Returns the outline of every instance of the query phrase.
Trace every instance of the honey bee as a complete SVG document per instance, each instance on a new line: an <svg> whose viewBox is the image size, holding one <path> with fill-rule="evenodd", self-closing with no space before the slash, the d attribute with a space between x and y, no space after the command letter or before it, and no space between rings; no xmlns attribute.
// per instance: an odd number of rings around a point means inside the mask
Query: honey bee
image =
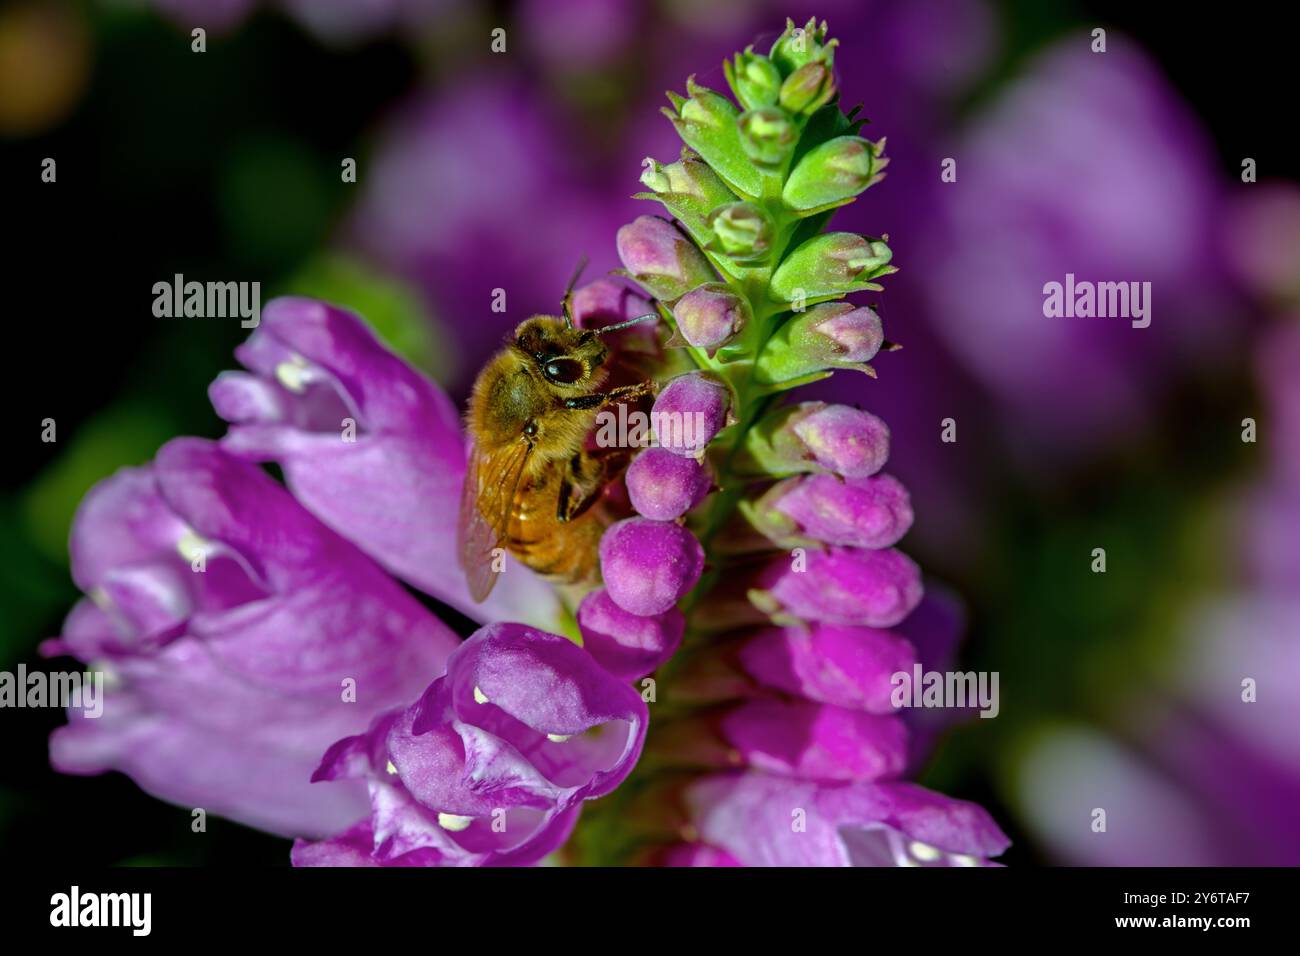
<svg viewBox="0 0 1300 956"><path fill-rule="evenodd" d="M567 297L563 317L538 315L521 322L503 348L483 368L473 386L468 413L468 430L474 440L462 493L458 530L458 553L473 599L482 602L495 584L494 551L503 547L530 569L568 585L592 582L598 567L597 545L608 521L600 502L604 488L626 460L627 449L589 449L586 444L600 410L608 404L631 401L654 392L654 383L649 381L603 389L609 377L606 363L610 353L600 336L659 316L652 314L598 329L579 329L570 321Z"/></svg>

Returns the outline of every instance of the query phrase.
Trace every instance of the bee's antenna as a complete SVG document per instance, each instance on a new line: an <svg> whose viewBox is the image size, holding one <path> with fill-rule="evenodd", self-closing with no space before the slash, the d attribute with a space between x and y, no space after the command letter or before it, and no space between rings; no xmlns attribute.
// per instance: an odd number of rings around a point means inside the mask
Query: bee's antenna
<svg viewBox="0 0 1300 956"><path fill-rule="evenodd" d="M649 313L612 325L602 327L590 330L600 334L604 334L622 329L651 320L659 321L660 315L656 312L654 313Z"/></svg>
<svg viewBox="0 0 1300 956"><path fill-rule="evenodd" d="M571 300L573 292L583 272L588 264L588 258L584 255L580 259L576 268L567 285L562 303L562 312L566 325L569 329L574 327L571 310Z"/></svg>

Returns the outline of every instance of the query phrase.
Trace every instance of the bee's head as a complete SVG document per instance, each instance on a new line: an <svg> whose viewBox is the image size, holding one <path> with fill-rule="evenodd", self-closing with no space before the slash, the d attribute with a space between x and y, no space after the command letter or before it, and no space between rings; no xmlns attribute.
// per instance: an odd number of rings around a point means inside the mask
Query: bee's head
<svg viewBox="0 0 1300 956"><path fill-rule="evenodd" d="M529 360L540 376L550 384L562 387L581 387L586 385L608 356L608 349L594 332L570 327L563 319L549 316L535 316L522 323L516 328L511 348Z"/></svg>

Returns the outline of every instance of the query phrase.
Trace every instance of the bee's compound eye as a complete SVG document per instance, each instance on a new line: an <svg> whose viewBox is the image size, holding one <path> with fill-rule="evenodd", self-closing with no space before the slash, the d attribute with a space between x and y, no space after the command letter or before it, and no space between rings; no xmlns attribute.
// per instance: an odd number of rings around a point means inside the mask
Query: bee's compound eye
<svg viewBox="0 0 1300 956"><path fill-rule="evenodd" d="M585 373L585 368L581 362L573 359L560 358L547 361L543 364L543 372L547 379L556 383L571 384L582 378Z"/></svg>

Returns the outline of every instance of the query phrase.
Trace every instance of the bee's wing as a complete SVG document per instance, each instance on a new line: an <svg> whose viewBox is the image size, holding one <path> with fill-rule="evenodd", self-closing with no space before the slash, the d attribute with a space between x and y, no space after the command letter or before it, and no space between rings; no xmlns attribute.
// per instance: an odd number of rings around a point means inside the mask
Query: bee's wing
<svg viewBox="0 0 1300 956"><path fill-rule="evenodd" d="M497 452L486 454L475 444L472 450L463 486L458 526L458 553L461 566L465 573L472 598L477 602L483 601L494 587L497 575L493 570L493 552L505 540L516 494L523 476L531 445L521 440Z"/></svg>

